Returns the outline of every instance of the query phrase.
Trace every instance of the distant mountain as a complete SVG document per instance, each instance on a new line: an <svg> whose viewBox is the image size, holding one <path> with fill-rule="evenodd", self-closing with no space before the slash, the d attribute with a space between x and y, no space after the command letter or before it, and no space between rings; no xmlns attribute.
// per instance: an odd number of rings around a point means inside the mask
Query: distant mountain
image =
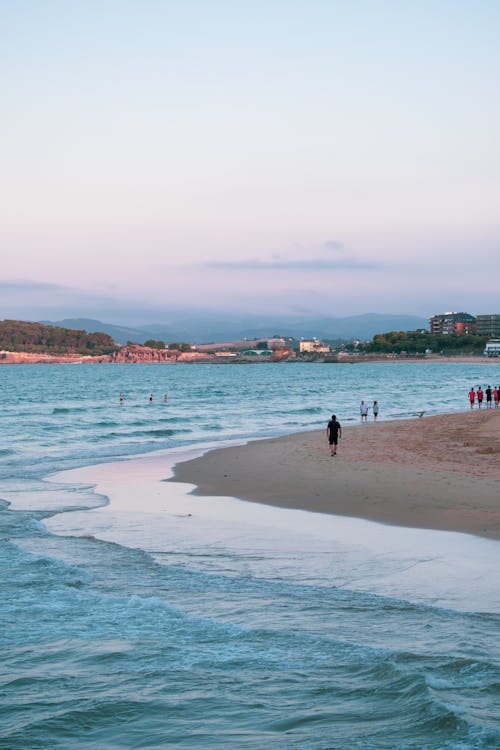
<svg viewBox="0 0 500 750"><path fill-rule="evenodd" d="M158 339L189 341L196 343L207 343L234 339L266 337L275 335L310 338L314 336L321 339L350 339L371 340L375 334L391 331L405 331L428 327L428 320L416 316L369 314L339 318L333 318L321 316L258 315L219 314L194 312L170 321L167 325L157 324L147 326L148 335Z"/></svg>
<svg viewBox="0 0 500 750"><path fill-rule="evenodd" d="M86 318L66 319L51 323L59 326L96 332L108 333L118 344L125 344L128 340L141 343L151 338L163 340L168 343L175 341L185 341L199 344L237 339L267 337L276 335L308 338L315 337L320 339L371 340L375 334L391 331L405 331L428 327L428 320L419 316L370 313L342 318L308 315L266 315L227 313L199 310L166 313L166 322L132 327L120 326Z"/></svg>
<svg viewBox="0 0 500 750"><path fill-rule="evenodd" d="M407 331L421 329L428 329L428 319L417 316L400 314L384 314L369 313L360 315L342 318L332 319L331 322L337 333L338 337L343 338L358 338L362 340L372 339L375 334L393 331ZM327 338L326 334L321 336Z"/></svg>
<svg viewBox="0 0 500 750"><path fill-rule="evenodd" d="M107 333L117 344L124 345L129 341L142 344L146 340L152 337L139 328L126 327L102 322L98 320L83 318L70 318L57 321L39 321L44 324L76 330L84 330L90 332L100 332Z"/></svg>

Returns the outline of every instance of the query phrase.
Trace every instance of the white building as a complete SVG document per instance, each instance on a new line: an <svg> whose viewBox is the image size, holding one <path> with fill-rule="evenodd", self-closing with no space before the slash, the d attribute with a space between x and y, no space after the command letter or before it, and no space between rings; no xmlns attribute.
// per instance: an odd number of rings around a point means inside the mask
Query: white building
<svg viewBox="0 0 500 750"><path fill-rule="evenodd" d="M329 353L331 348L320 341L316 339L311 340L300 340L300 352Z"/></svg>
<svg viewBox="0 0 500 750"><path fill-rule="evenodd" d="M486 356L492 357L496 357L500 356L500 339L492 339L487 342L485 347L484 354Z"/></svg>

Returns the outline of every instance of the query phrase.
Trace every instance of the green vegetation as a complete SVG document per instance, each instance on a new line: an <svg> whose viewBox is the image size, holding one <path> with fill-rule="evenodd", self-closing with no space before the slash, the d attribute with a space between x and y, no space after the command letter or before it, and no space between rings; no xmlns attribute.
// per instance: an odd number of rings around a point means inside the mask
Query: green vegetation
<svg viewBox="0 0 500 750"><path fill-rule="evenodd" d="M423 354L430 349L433 353L453 354L482 354L487 340L488 336L469 335L433 334L423 331L396 332L394 331L375 335L371 341L358 349L370 353Z"/></svg>
<svg viewBox="0 0 500 750"><path fill-rule="evenodd" d="M189 343L185 342L173 342L168 345L168 349L171 350L181 350L179 351L186 352L191 351L191 346Z"/></svg>
<svg viewBox="0 0 500 750"><path fill-rule="evenodd" d="M118 350L118 347L109 335L101 332L89 333L83 330L76 330L30 322L11 320L2 320L0 324L0 349L15 352L42 353L62 355L75 353L85 355L98 355L109 354Z"/></svg>
<svg viewBox="0 0 500 750"><path fill-rule="evenodd" d="M144 346L157 349L162 350L166 348L165 342L161 340L148 339L148 340L144 342Z"/></svg>

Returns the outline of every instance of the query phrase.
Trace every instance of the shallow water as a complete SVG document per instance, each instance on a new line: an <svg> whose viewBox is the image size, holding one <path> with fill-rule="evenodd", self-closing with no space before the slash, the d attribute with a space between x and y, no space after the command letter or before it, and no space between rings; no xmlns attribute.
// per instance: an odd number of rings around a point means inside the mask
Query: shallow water
<svg viewBox="0 0 500 750"><path fill-rule="evenodd" d="M161 449L170 465L177 455L220 442L323 427L333 410L343 424L357 421L359 400L380 400L382 417L398 417L422 410L432 413L464 410L470 385L498 379L498 365L419 364L329 365L284 364L241 367L232 365L1 366L0 397L4 419L0 457L2 474L0 555L3 571L0 748L22 748L212 748L459 749L500 747L500 606L494 589L499 570L497 542L414 530L391 539L375 525L356 526L316 529L310 515L222 500L207 518L197 511L186 518L180 494L162 526L145 499L138 496L135 515L111 506L87 484L42 479L50 473ZM118 405L118 392L125 393L125 405ZM156 395L153 405L146 403L150 390Z"/></svg>

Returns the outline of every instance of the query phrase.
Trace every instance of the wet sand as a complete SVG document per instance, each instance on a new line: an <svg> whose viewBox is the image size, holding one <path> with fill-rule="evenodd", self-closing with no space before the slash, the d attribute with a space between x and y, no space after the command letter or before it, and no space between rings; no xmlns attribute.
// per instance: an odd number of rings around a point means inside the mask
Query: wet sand
<svg viewBox="0 0 500 750"><path fill-rule="evenodd" d="M337 455L331 458L325 430L299 433L283 437L254 441L244 445L214 450L198 458L177 465L173 480L196 485L196 495L229 496L277 506L362 518L393 525L465 532L500 540L500 410L483 410L398 421L361 424L344 428Z"/></svg>

